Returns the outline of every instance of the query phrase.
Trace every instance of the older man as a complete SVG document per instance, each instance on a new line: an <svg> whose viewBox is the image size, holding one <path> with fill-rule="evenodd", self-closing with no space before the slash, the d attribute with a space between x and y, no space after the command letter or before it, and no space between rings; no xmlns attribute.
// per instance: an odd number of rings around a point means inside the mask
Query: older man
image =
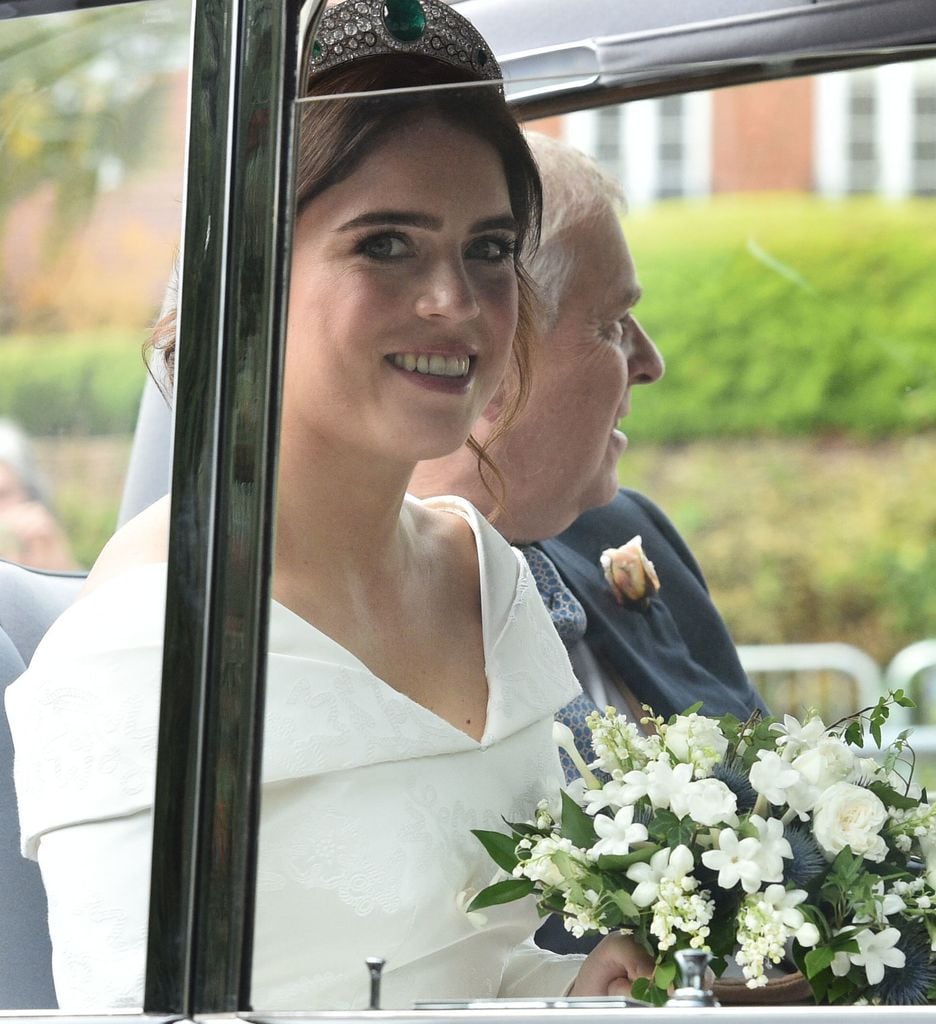
<svg viewBox="0 0 936 1024"><path fill-rule="evenodd" d="M525 553L587 695L600 707L612 704L640 716L640 704L648 703L665 717L701 700L705 713L747 715L762 704L745 676L727 629L711 601L701 571L685 543L663 513L643 495L618 487L617 466L627 442L616 423L630 412L631 387L656 381L663 375L662 357L633 314L641 291L618 217L624 202L619 187L582 153L546 136L531 134L529 139L544 179L544 218L541 245L529 269L546 302L549 319L532 357L532 390L527 407L507 433L491 445L490 454L503 477L506 493L495 526ZM460 494L489 514L498 503L481 479L474 455L466 448L446 458L420 464L410 486L416 495ZM642 538L643 550L656 567L660 591L621 604L604 577L600 562L603 550L623 545L637 534ZM483 444L497 419L497 400L475 425L474 436ZM584 703L568 710L573 726L582 726Z"/></svg>

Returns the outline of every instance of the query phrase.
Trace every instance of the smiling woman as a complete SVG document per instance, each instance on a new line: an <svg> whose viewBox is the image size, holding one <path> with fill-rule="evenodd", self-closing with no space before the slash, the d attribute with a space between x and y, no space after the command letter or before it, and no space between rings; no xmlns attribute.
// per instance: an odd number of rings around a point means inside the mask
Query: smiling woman
<svg viewBox="0 0 936 1024"><path fill-rule="evenodd" d="M444 6L424 4L435 40L451 29L464 48L443 62L423 53L399 54L401 39L379 3L357 0L328 10L313 55L312 91L319 97L302 125L287 342L269 653L253 983L254 1003L268 1010L365 1006L364 957L378 952L389 959L383 1004L404 1007L416 999L510 995L615 994L648 965L618 936L607 939L585 965L540 951L528 941L537 923L533 907L498 908L482 923L464 911L469 895L487 885L491 873L469 830L516 819L558 788L560 775L551 716L579 690L525 563L466 501L442 498L420 503L404 494L414 463L458 449L497 388L512 357L525 382L525 346L534 308L519 260L537 233L540 189L535 165L497 87L422 89L374 102L345 94L469 82L498 73L482 39ZM159 502L116 534L92 572L82 597L50 630L28 672L9 691L25 852L39 860L48 892L59 1002L67 1010L139 1005L142 992L166 562L167 502ZM340 38L362 38L368 57L336 62ZM156 347L173 370L172 316L157 330ZM523 385L505 413L519 406Z"/></svg>

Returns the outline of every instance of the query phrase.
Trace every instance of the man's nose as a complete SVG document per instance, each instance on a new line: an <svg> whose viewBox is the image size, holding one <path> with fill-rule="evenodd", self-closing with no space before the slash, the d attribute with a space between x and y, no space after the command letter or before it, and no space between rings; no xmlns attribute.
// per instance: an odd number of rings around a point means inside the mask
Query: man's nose
<svg viewBox="0 0 936 1024"><path fill-rule="evenodd" d="M657 381L664 375L665 369L664 359L653 341L637 320L633 318L634 328L633 349L628 361L629 380L631 384L648 384Z"/></svg>
<svg viewBox="0 0 936 1024"><path fill-rule="evenodd" d="M480 309L473 284L461 260L437 260L423 279L415 310L422 317L443 317L456 322L463 322L472 319L478 315Z"/></svg>

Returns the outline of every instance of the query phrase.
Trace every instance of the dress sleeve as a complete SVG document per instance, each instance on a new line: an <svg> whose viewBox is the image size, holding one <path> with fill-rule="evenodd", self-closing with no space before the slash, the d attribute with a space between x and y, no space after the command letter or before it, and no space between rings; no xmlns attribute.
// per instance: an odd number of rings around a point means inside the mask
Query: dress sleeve
<svg viewBox="0 0 936 1024"><path fill-rule="evenodd" d="M50 935L53 949L53 972L59 1008L74 1013L99 1013L104 1009L140 1007L143 1000L152 836L151 813L140 812L126 816L96 821L48 832L38 841L38 859L48 898Z"/></svg>
<svg viewBox="0 0 936 1024"><path fill-rule="evenodd" d="M566 994L574 981L584 959L584 955L560 955L537 947L531 938L516 946L506 964L498 994L502 998L539 997L557 997Z"/></svg>

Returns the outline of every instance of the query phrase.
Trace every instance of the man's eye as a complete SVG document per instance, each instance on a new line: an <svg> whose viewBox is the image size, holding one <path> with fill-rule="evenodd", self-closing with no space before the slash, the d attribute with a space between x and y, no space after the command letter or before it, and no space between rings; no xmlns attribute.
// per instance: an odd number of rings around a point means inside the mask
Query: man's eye
<svg viewBox="0 0 936 1024"><path fill-rule="evenodd" d="M409 255L409 249L405 240L397 234L378 234L364 239L359 246L360 251L371 258L381 260L389 260Z"/></svg>
<svg viewBox="0 0 936 1024"><path fill-rule="evenodd" d="M490 262L499 262L512 258L515 252L516 244L514 239L505 237L485 237L473 241L470 245L467 252L468 257Z"/></svg>
<svg viewBox="0 0 936 1024"><path fill-rule="evenodd" d="M622 342L624 335L624 325L622 321L615 321L611 323L603 325L600 329L600 334L601 340L609 344L617 345Z"/></svg>

